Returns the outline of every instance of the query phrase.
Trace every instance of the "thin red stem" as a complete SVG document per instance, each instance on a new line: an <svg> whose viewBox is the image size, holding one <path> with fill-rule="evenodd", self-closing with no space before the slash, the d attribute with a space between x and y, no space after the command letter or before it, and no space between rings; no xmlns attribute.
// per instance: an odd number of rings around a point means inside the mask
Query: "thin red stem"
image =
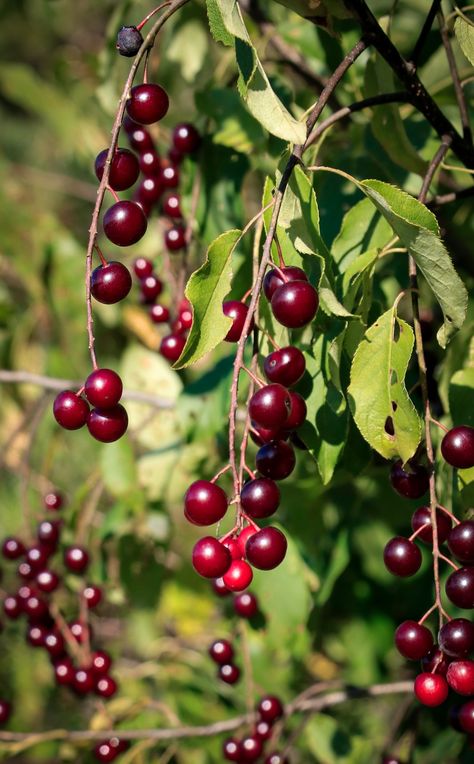
<svg viewBox="0 0 474 764"><path fill-rule="evenodd" d="M165 2L160 5L150 12L136 27L136 28L140 32L143 27L153 16L154 15L165 7L170 5L171 4L171 0L167 0L167 2Z"/></svg>

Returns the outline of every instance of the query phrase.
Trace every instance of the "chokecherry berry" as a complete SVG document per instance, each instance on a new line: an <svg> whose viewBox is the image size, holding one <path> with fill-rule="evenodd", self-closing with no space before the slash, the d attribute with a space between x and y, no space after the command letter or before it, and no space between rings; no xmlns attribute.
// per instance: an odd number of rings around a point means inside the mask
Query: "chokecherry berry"
<svg viewBox="0 0 474 764"><path fill-rule="evenodd" d="M182 335L174 333L162 337L159 352L171 363L175 363L179 358L183 350L186 343L186 338Z"/></svg>
<svg viewBox="0 0 474 764"><path fill-rule="evenodd" d="M150 307L149 315L153 323L164 323L168 322L170 316L169 309L164 306L159 304L155 304Z"/></svg>
<svg viewBox="0 0 474 764"><path fill-rule="evenodd" d="M71 633L75 639L78 643L83 644L87 639L91 637L92 631L91 627L86 623L80 620L76 620L69 623L69 628Z"/></svg>
<svg viewBox="0 0 474 764"><path fill-rule="evenodd" d="M199 147L201 140L200 135L196 128L190 123L177 124L173 131L172 137L173 147L182 154L189 154L195 152Z"/></svg>
<svg viewBox="0 0 474 764"><path fill-rule="evenodd" d="M248 563L243 560L234 559L226 573L223 575L223 579L226 586L230 591L240 592L247 588L250 584L253 578L253 574L252 569Z"/></svg>
<svg viewBox="0 0 474 764"><path fill-rule="evenodd" d="M449 621L442 626L439 631L438 639L441 650L449 656L456 658L464 658L474 647L474 624L468 620L463 618L457 618Z"/></svg>
<svg viewBox="0 0 474 764"><path fill-rule="evenodd" d="M391 539L387 544L384 550L384 562L387 569L394 575L400 577L408 577L414 575L420 568L422 561L422 555L417 545L408 539L399 536Z"/></svg>
<svg viewBox="0 0 474 764"><path fill-rule="evenodd" d="M48 550L44 547L34 545L27 550L26 555L26 561L30 566L32 570L35 574L46 565L50 550Z"/></svg>
<svg viewBox="0 0 474 764"><path fill-rule="evenodd" d="M58 543L60 534L60 521L55 521L44 520L39 523L37 530L37 537L42 547L51 547L55 549Z"/></svg>
<svg viewBox="0 0 474 764"><path fill-rule="evenodd" d="M89 609L93 609L99 605L102 599L102 591L100 587L89 584L83 589L82 595L86 604Z"/></svg>
<svg viewBox="0 0 474 764"><path fill-rule="evenodd" d="M115 695L118 689L117 683L112 677L108 676L101 676L96 680L95 689L95 693L101 697L106 698L110 698Z"/></svg>
<svg viewBox="0 0 474 764"><path fill-rule="evenodd" d="M164 242L167 249L172 252L177 251L183 249L186 245L186 235L184 227L180 225L175 225L168 229L165 233L164 238Z"/></svg>
<svg viewBox="0 0 474 764"><path fill-rule="evenodd" d="M143 42L143 38L139 29L135 26L122 26L117 35L116 48L120 55L127 57L132 57L137 54Z"/></svg>
<svg viewBox="0 0 474 764"><path fill-rule="evenodd" d="M90 404L96 407L107 409L115 407L122 395L123 390L123 386L121 378L115 371L105 368L100 368L93 371L87 378L84 385L84 392Z"/></svg>
<svg viewBox="0 0 474 764"><path fill-rule="evenodd" d="M126 104L127 112L131 119L141 124L152 124L162 119L167 113L169 106L169 99L167 93L160 85L149 83L132 87L129 98Z"/></svg>
<svg viewBox="0 0 474 764"><path fill-rule="evenodd" d="M72 682L73 689L80 695L86 694L93 691L95 683L92 671L89 668L81 667L74 672L74 676Z"/></svg>
<svg viewBox="0 0 474 764"><path fill-rule="evenodd" d="M222 577L217 577L219 578L214 579L212 583L212 588L215 594L220 597L225 597L230 595L231 593L225 585Z"/></svg>
<svg viewBox="0 0 474 764"><path fill-rule="evenodd" d="M264 428L282 428L285 424L291 411L291 400L289 392L286 388L276 382L262 387L253 394L249 402L249 412L251 419Z"/></svg>
<svg viewBox="0 0 474 764"><path fill-rule="evenodd" d="M256 478L245 483L241 490L240 498L241 506L248 515L253 518L263 518L271 516L278 508L280 501L280 492L276 483L272 480L268 478Z"/></svg>
<svg viewBox="0 0 474 764"><path fill-rule="evenodd" d="M18 618L23 612L23 608L21 602L17 596L7 595L3 601L3 608L5 616L10 619L14 620Z"/></svg>
<svg viewBox="0 0 474 764"><path fill-rule="evenodd" d="M274 351L265 358L264 365L264 372L267 378L270 382L282 384L286 387L296 384L304 374L306 366L304 355L298 348L290 345Z"/></svg>
<svg viewBox="0 0 474 764"><path fill-rule="evenodd" d="M465 695L469 696L474 695L474 662L470 660L466 660L462 661L454 661L449 665L446 677L449 686L456 692L461 695Z"/></svg>
<svg viewBox="0 0 474 764"><path fill-rule="evenodd" d="M307 277L305 273L301 268L294 266L288 266L281 269L271 269L266 274L263 283L263 291L268 301L270 302L276 290L285 283L289 283L295 281L307 281Z"/></svg>
<svg viewBox="0 0 474 764"><path fill-rule="evenodd" d="M158 177L152 177L148 176L143 179L137 188L133 199L142 207L145 214L147 217L149 215L154 205L162 195L163 191L162 183Z"/></svg>
<svg viewBox="0 0 474 764"><path fill-rule="evenodd" d="M223 681L227 683L232 685L238 682L240 675L240 671L238 667L233 664L224 664L219 666L218 673L218 677Z"/></svg>
<svg viewBox="0 0 474 764"><path fill-rule="evenodd" d="M156 151L152 150L140 154L139 160L139 164L140 170L144 176L149 177L156 176L160 173L161 169L161 161L159 156Z"/></svg>
<svg viewBox="0 0 474 764"><path fill-rule="evenodd" d="M22 562L18 567L17 572L18 570L18 575L22 578L26 580L32 580L35 576L36 572L31 565L27 562Z"/></svg>
<svg viewBox="0 0 474 764"><path fill-rule="evenodd" d="M163 284L159 278L153 274L147 276L141 281L140 286L141 293L145 304L152 304L161 293L163 288Z"/></svg>
<svg viewBox="0 0 474 764"><path fill-rule="evenodd" d="M267 756L264 761L264 764L289 764L289 760L281 754L277 752L273 752Z"/></svg>
<svg viewBox="0 0 474 764"><path fill-rule="evenodd" d="M96 676L101 676L107 674L112 664L112 660L110 656L106 651L99 650L92 653L90 667L93 672Z"/></svg>
<svg viewBox="0 0 474 764"><path fill-rule="evenodd" d="M255 736L259 738L260 740L265 741L271 737L272 733L272 725L265 721L261 720L255 725L254 732Z"/></svg>
<svg viewBox="0 0 474 764"><path fill-rule="evenodd" d="M319 304L319 298L316 289L306 281L293 281L280 286L275 292L271 300L271 305L272 313L279 323L288 328L301 328L305 326L313 320L317 312Z"/></svg>
<svg viewBox="0 0 474 764"><path fill-rule="evenodd" d="M246 552L246 545L248 540L256 533L258 529L250 525L246 526L240 533L237 540L239 545L241 554L240 556L244 559Z"/></svg>
<svg viewBox="0 0 474 764"><path fill-rule="evenodd" d="M44 646L47 651L52 658L59 658L63 656L65 652L65 642L62 636L58 633L54 631L50 631L45 634L44 639Z"/></svg>
<svg viewBox="0 0 474 764"><path fill-rule="evenodd" d="M4 539L2 546L2 554L6 559L13 560L17 559L21 557L25 554L26 550L24 545L21 540L15 537L8 537Z"/></svg>
<svg viewBox="0 0 474 764"><path fill-rule="evenodd" d="M282 430L281 428L265 428L253 421L251 421L251 428L250 433L253 441L259 446L277 440L287 440L288 436L288 432L286 429Z"/></svg>
<svg viewBox="0 0 474 764"><path fill-rule="evenodd" d="M256 762L263 750L263 745L261 739L256 736L248 736L242 740L240 745L241 755L241 760L244 762Z"/></svg>
<svg viewBox="0 0 474 764"><path fill-rule="evenodd" d="M474 700L470 700L459 708L458 717L461 729L471 735L474 734Z"/></svg>
<svg viewBox="0 0 474 764"><path fill-rule="evenodd" d="M258 611L258 602L256 596L249 592L243 592L234 596L233 605L236 615L241 617L250 619L256 615Z"/></svg>
<svg viewBox="0 0 474 764"><path fill-rule="evenodd" d="M451 530L448 537L448 547L455 558L464 564L469 565L474 565L474 520L468 520L462 522Z"/></svg>
<svg viewBox="0 0 474 764"><path fill-rule="evenodd" d="M421 659L421 665L423 672L440 674L446 677L446 675L451 658L447 657L436 645Z"/></svg>
<svg viewBox="0 0 474 764"><path fill-rule="evenodd" d="M204 480L197 480L188 489L185 495L184 504L184 512L187 519L193 524L203 526L214 524L223 518L227 510L228 503L226 494L218 485Z"/></svg>
<svg viewBox="0 0 474 764"><path fill-rule="evenodd" d="M64 501L63 496L59 493L55 491L49 491L44 497L43 502L46 509L54 511L59 511L63 506Z"/></svg>
<svg viewBox="0 0 474 764"><path fill-rule="evenodd" d="M445 588L447 597L453 604L462 609L470 609L474 608L474 567L464 567L451 573L446 582Z"/></svg>
<svg viewBox="0 0 474 764"><path fill-rule="evenodd" d="M55 661L54 666L55 680L57 684L62 685L67 685L71 684L74 678L74 668L71 659L67 657L65 657Z"/></svg>
<svg viewBox="0 0 474 764"><path fill-rule="evenodd" d="M444 458L447 463L456 468L461 469L470 468L474 466L474 428L465 425L461 425L450 430L444 437L441 444L441 451Z"/></svg>
<svg viewBox="0 0 474 764"><path fill-rule="evenodd" d="M395 635L395 643L397 648L401 655L410 660L420 660L426 655L433 646L433 638L431 633L428 628L412 620L407 620L400 624L396 630Z"/></svg>
<svg viewBox="0 0 474 764"><path fill-rule="evenodd" d="M153 138L147 129L142 125L133 120L128 115L124 117L123 126L128 137L131 146L140 154L155 149Z"/></svg>
<svg viewBox="0 0 474 764"><path fill-rule="evenodd" d="M268 526L252 535L248 540L246 544L246 556L249 562L255 567L265 570L269 570L278 566L283 560L286 554L287 546L286 538L282 532L272 526Z"/></svg>
<svg viewBox="0 0 474 764"><path fill-rule="evenodd" d="M44 643L47 632L46 627L40 624L33 624L28 627L27 632L26 638L28 643L33 647L44 647Z"/></svg>
<svg viewBox="0 0 474 764"><path fill-rule="evenodd" d="M422 704L430 707L434 707L442 704L446 699L448 695L449 689L446 679L442 676L438 674L426 673L422 673L416 677L414 685L414 691L417 698Z"/></svg>
<svg viewBox="0 0 474 764"><path fill-rule="evenodd" d="M240 560L242 557L240 545L238 539L234 538L228 538L222 541L223 545L227 547L231 555L232 560Z"/></svg>
<svg viewBox="0 0 474 764"><path fill-rule="evenodd" d="M221 665L232 662L234 655L234 650L232 645L227 639L219 639L212 643L209 649L209 654L213 661Z"/></svg>
<svg viewBox="0 0 474 764"><path fill-rule="evenodd" d="M232 319L232 323L224 339L226 342L238 342L241 337L248 311L248 307L245 303L235 300L230 300L223 303L223 311L224 315ZM251 324L249 327L249 333L253 327L253 318Z"/></svg>
<svg viewBox="0 0 474 764"><path fill-rule="evenodd" d="M40 590L44 592L49 593L56 590L60 583L60 579L58 575L53 571L48 569L44 569L37 574L36 579L36 584Z"/></svg>
<svg viewBox="0 0 474 764"><path fill-rule="evenodd" d="M145 234L147 227L147 219L141 206L133 201L124 200L116 202L106 212L104 216L103 223L104 232L111 242L119 246L129 246L139 241Z"/></svg>
<svg viewBox="0 0 474 764"><path fill-rule="evenodd" d="M406 469L404 468L401 460L397 460L392 466L390 476L391 483L394 490L402 496L407 498L414 499L420 498L428 489L429 485L429 478L428 473L425 467L414 462L409 462Z"/></svg>
<svg viewBox="0 0 474 764"><path fill-rule="evenodd" d="M75 546L71 546L65 549L63 558L65 567L70 571L74 573L83 573L89 564L89 554L83 547L76 545Z"/></svg>
<svg viewBox="0 0 474 764"><path fill-rule="evenodd" d="M214 537L208 536L200 539L194 546L192 556L192 562L195 569L201 576L208 578L217 578L224 575L230 566L232 560L229 550Z"/></svg>
<svg viewBox="0 0 474 764"><path fill-rule="evenodd" d="M93 270L91 277L91 293L97 301L103 304L114 304L121 301L129 294L132 284L132 279L129 270L121 263L117 261L110 261L105 265L100 265Z"/></svg>
<svg viewBox="0 0 474 764"><path fill-rule="evenodd" d="M54 416L59 425L65 429L74 430L81 428L86 423L89 412L89 406L85 400L71 390L65 390L58 394L54 400L53 409Z"/></svg>
<svg viewBox="0 0 474 764"><path fill-rule="evenodd" d="M223 746L223 756L226 761L241 762L240 751L240 743L235 739L231 738L224 741Z"/></svg>
<svg viewBox="0 0 474 764"><path fill-rule="evenodd" d="M140 171L139 163L134 153L127 149L123 148L117 148L112 158L108 183L110 187L116 191L122 191L131 187L137 179ZM102 178L108 153L108 148L98 154L95 161L95 172L99 182Z"/></svg>
<svg viewBox="0 0 474 764"><path fill-rule="evenodd" d="M11 704L7 701L3 699L0 699L0 724L6 724L11 716Z"/></svg>
<svg viewBox="0 0 474 764"><path fill-rule="evenodd" d="M299 429L302 426L306 419L307 413L307 407L305 401L302 396L295 392L289 390L289 394L291 403L291 410L285 424L285 429L291 431Z"/></svg>
<svg viewBox="0 0 474 764"><path fill-rule="evenodd" d="M257 710L261 718L268 723L272 724L282 717L284 712L283 705L278 697L269 695L262 698L257 706Z"/></svg>
<svg viewBox="0 0 474 764"><path fill-rule="evenodd" d="M142 280L153 273L153 263L148 259L143 257L139 257L134 260L133 267L134 272L137 277Z"/></svg>
<svg viewBox="0 0 474 764"><path fill-rule="evenodd" d="M126 431L128 426L128 416L126 410L120 403L112 408L103 409L101 408L95 408L90 411L87 421L87 426L90 433L96 440L106 443L115 441L122 437Z"/></svg>
<svg viewBox="0 0 474 764"><path fill-rule="evenodd" d="M421 528L426 525L427 527L420 531L416 537L428 544L433 544L433 534L431 522L431 510L429 506L422 506L415 511L412 517L411 523L413 531L417 531ZM439 545L447 539L452 526L451 520L447 514L438 508L436 511L436 520L438 541Z"/></svg>
<svg viewBox="0 0 474 764"><path fill-rule="evenodd" d="M163 213L169 217L177 219L183 218L180 206L180 199L179 195L175 193L170 193L164 200L162 206Z"/></svg>
<svg viewBox="0 0 474 764"><path fill-rule="evenodd" d="M162 184L165 188L176 188L179 184L179 180L180 176L178 168L172 164L167 164L165 159L165 161L162 165L162 169L159 177Z"/></svg>
<svg viewBox="0 0 474 764"><path fill-rule="evenodd" d="M283 440L273 440L260 448L256 456L256 465L259 472L264 476L277 480L282 480L288 477L293 471L296 462L293 448Z"/></svg>

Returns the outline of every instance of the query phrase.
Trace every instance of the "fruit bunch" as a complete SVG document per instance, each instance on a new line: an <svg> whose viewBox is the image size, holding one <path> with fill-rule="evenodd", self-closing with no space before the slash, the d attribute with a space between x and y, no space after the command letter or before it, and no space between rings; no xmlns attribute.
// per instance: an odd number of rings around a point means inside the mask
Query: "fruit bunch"
<svg viewBox="0 0 474 764"><path fill-rule="evenodd" d="M281 754L276 752L269 753L264 759L260 759L264 753L264 749L272 737L274 724L284 715L284 709L279 697L269 695L261 698L256 707L257 719L253 728L250 733L240 740L233 738L226 739L223 745L223 756L226 761L239 762L253 762L262 761L266 764L288 764L288 759Z"/></svg>

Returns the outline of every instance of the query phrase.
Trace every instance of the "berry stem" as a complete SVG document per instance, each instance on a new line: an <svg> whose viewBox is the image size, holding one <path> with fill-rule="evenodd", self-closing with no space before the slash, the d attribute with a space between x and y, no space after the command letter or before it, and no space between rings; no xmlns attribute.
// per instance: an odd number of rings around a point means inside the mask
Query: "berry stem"
<svg viewBox="0 0 474 764"><path fill-rule="evenodd" d="M107 191L112 195L116 203L120 201L120 199L118 195L114 189L109 185L107 185L106 190Z"/></svg>
<svg viewBox="0 0 474 764"><path fill-rule="evenodd" d="M445 432L448 432L448 428L440 422L431 416L430 419L430 421Z"/></svg>
<svg viewBox="0 0 474 764"><path fill-rule="evenodd" d="M216 474L211 480L210 482L213 483L217 482L218 479L230 469L230 465L228 464L223 467L223 468L219 470Z"/></svg>
<svg viewBox="0 0 474 764"><path fill-rule="evenodd" d="M443 560L445 562L449 565L455 570L459 570L459 566L458 566L451 560L443 554L439 552L439 559Z"/></svg>
<svg viewBox="0 0 474 764"><path fill-rule="evenodd" d="M413 541L422 531L429 527L430 523L426 523L421 526L409 537L409 541Z"/></svg>
<svg viewBox="0 0 474 764"><path fill-rule="evenodd" d="M51 602L49 608L50 614L54 620L55 624L68 646L70 651L77 661L82 662L82 651L71 631L59 608L55 602Z"/></svg>
<svg viewBox="0 0 474 764"><path fill-rule="evenodd" d="M437 603L435 602L423 616L418 621L418 625L422 625L437 608Z"/></svg>
<svg viewBox="0 0 474 764"><path fill-rule="evenodd" d="M165 7L170 5L171 4L171 0L167 0L167 1L163 3L150 12L136 27L136 28L139 32L145 25L153 16L154 15Z"/></svg>
<svg viewBox="0 0 474 764"><path fill-rule="evenodd" d="M107 266L107 261L103 255L102 251L101 250L97 244L95 244L94 247L101 261L102 266Z"/></svg>
<svg viewBox="0 0 474 764"><path fill-rule="evenodd" d="M459 525L460 523L459 519L451 512L445 507L441 505L438 505L439 509L440 509L450 517L455 524L455 525Z"/></svg>

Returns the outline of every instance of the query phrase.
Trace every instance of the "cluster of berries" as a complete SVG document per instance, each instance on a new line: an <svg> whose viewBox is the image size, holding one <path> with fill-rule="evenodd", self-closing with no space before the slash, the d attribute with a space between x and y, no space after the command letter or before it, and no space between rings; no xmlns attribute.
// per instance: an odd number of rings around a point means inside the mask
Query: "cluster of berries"
<svg viewBox="0 0 474 764"><path fill-rule="evenodd" d="M277 751L269 754L262 760L265 746L271 738L274 725L284 715L284 709L279 697L269 695L262 698L257 705L256 711L258 718L250 734L240 740L229 738L223 743L223 755L225 760L239 763L263 761L264 764L289 764L289 760Z"/></svg>

